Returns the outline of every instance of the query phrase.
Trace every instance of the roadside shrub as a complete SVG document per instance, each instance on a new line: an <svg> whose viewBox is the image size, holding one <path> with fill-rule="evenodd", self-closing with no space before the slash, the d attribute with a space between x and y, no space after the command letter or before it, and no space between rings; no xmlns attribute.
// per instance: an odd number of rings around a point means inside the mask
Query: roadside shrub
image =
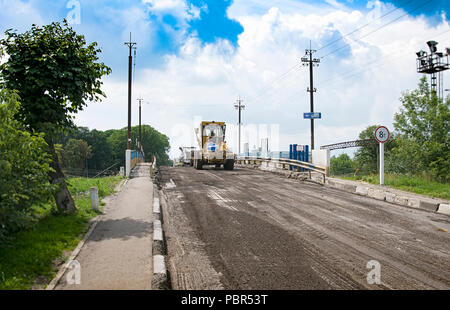
<svg viewBox="0 0 450 310"><path fill-rule="evenodd" d="M51 160L46 151L47 145L43 138L42 134L32 134L25 130L22 124L14 119L14 115L20 107L19 98L15 92L0 89L0 245L4 244L10 234L24 227L30 217L30 210L33 205L37 205L48 201L51 188L48 178L49 169L51 169L49 165Z"/></svg>
<svg viewBox="0 0 450 310"><path fill-rule="evenodd" d="M351 174L355 173L355 164L353 160L348 155L344 153L345 154L340 154L338 157L334 156L331 157L330 162L330 171L332 175L342 175Z"/></svg>

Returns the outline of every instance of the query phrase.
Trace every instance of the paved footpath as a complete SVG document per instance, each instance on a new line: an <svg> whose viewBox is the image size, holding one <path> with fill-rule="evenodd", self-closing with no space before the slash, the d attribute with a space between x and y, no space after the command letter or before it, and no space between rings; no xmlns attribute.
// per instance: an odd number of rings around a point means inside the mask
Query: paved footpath
<svg viewBox="0 0 450 310"><path fill-rule="evenodd" d="M132 173L133 178L128 180L123 187L104 208L104 214L76 258L80 265L81 273L80 284L68 284L66 280L67 270L61 279L55 289L70 290L82 289L86 290L103 289L151 289L152 273L152 224L153 216L152 212L153 190L153 185L149 175L149 164L140 164Z"/></svg>

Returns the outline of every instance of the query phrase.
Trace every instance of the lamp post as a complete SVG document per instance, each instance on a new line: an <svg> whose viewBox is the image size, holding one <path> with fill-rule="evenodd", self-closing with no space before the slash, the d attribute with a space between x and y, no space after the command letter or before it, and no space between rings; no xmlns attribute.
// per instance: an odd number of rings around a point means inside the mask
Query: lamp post
<svg viewBox="0 0 450 310"><path fill-rule="evenodd" d="M417 72L431 75L431 91L435 93L440 99L443 97L443 83L442 72L450 68L449 60L450 52L450 48L445 48L445 53L437 51L438 42L430 40L431 41L426 42L429 48L430 52L428 53L422 50L416 53L417 57Z"/></svg>

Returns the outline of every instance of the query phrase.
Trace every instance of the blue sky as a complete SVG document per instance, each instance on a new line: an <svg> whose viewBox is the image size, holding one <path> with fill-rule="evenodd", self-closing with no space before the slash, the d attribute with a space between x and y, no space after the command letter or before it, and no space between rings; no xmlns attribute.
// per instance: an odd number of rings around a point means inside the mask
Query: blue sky
<svg viewBox="0 0 450 310"><path fill-rule="evenodd" d="M318 57L325 56L315 73L318 91L316 95L316 111L322 111L324 119L317 122L316 139L320 145L356 138L360 130L374 123L382 123L392 127L393 114L398 110L401 92L415 87L420 77L415 71L415 51L426 48L425 42L430 39L437 40L442 48L450 45L449 22L450 0L393 0L389 1L345 0L303 1L289 0L92 0L88 1L0 0L0 32L12 27L24 32L33 23L42 24L63 20L80 3L80 23L71 25L78 32L85 35L88 41L97 41L102 49L102 60L114 70L105 80L105 88L108 98L102 103L93 103L77 117L77 124L100 129L126 127L126 114L127 49L124 44L131 32L137 47L134 100L141 96L147 101L144 110L150 110L142 119L171 137L173 157L180 145L195 144L192 135L184 133L191 130L193 119L223 119L232 125L236 124L236 112L232 105L240 94L247 106L244 115L244 124L258 128L275 124L279 126L280 137L279 148L286 149L289 143L307 144L309 139L309 123L299 117L309 109L306 68L297 66L311 40ZM257 139L269 134L263 129L257 129ZM363 27L340 41L341 36ZM254 136L250 127L247 140ZM133 124L138 119L134 111ZM258 144L257 140L248 143Z"/></svg>

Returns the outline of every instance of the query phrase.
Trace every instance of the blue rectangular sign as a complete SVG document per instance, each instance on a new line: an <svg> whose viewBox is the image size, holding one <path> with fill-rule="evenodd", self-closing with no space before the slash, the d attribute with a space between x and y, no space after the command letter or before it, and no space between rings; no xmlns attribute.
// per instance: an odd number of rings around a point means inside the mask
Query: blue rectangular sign
<svg viewBox="0 0 450 310"><path fill-rule="evenodd" d="M304 113L304 119L321 119L321 112L306 112L308 113Z"/></svg>

